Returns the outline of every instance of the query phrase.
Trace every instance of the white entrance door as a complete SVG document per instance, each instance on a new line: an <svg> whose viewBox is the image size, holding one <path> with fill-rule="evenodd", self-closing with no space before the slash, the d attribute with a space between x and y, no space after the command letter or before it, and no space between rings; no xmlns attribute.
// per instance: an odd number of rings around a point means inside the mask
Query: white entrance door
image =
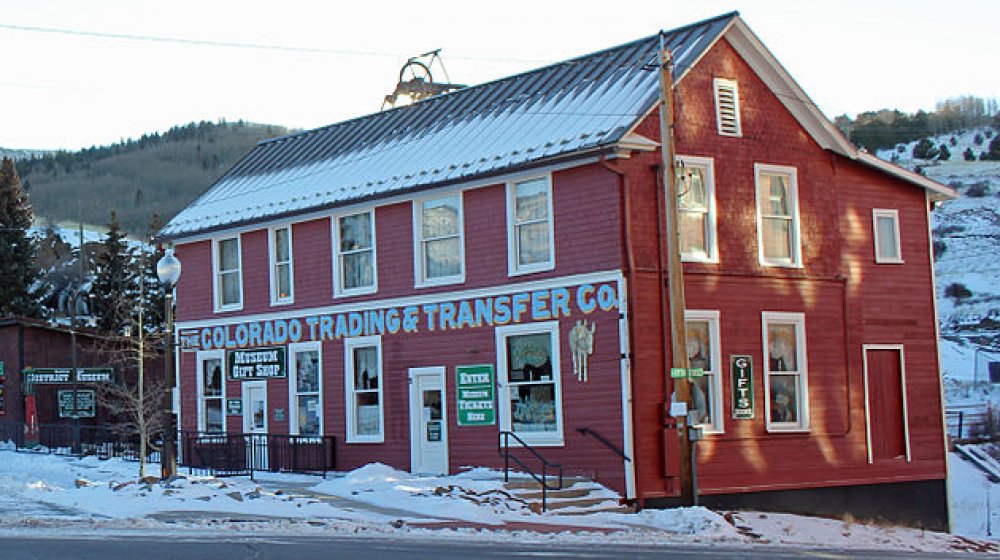
<svg viewBox="0 0 1000 560"><path fill-rule="evenodd" d="M267 469L267 420L266 381L249 381L242 384L243 417L243 432L246 438L248 461L252 463L252 469Z"/></svg>
<svg viewBox="0 0 1000 560"><path fill-rule="evenodd" d="M426 368L413 368L409 369L410 393L411 469L412 473L431 474L448 474L448 454L445 379L445 367L428 367Z"/></svg>

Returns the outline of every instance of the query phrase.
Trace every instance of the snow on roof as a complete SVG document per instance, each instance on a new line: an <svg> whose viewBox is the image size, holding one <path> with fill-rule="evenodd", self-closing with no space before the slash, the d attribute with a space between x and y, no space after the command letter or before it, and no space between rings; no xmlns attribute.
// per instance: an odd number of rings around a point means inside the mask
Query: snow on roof
<svg viewBox="0 0 1000 560"><path fill-rule="evenodd" d="M320 209L405 191L467 180L613 147L655 103L658 95L658 36L653 36L500 80L437 96L409 106L392 109L310 131L260 142L254 149L219 179L208 191L169 222L160 235L175 238L301 212ZM674 55L674 76L681 76L721 35L738 15L734 12L666 32L666 45Z"/></svg>

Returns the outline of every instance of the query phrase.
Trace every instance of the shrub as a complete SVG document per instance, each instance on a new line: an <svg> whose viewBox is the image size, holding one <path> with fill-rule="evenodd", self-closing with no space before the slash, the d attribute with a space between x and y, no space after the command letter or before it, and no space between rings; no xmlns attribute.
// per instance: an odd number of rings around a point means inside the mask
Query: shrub
<svg viewBox="0 0 1000 560"><path fill-rule="evenodd" d="M956 303L960 302L961 300L972 296L972 292L963 284L955 282L949 285L945 288L945 296L954 299Z"/></svg>
<svg viewBox="0 0 1000 560"><path fill-rule="evenodd" d="M951 136L949 142L952 147L953 145L953 147L957 145L957 139L955 136Z"/></svg>
<svg viewBox="0 0 1000 560"><path fill-rule="evenodd" d="M965 161L976 161L976 156L971 147L967 147L963 154L963 156Z"/></svg>
<svg viewBox="0 0 1000 560"><path fill-rule="evenodd" d="M896 147L896 152L901 153L899 154L905 153L906 149L906 145L902 144L898 144Z"/></svg>
<svg viewBox="0 0 1000 560"><path fill-rule="evenodd" d="M935 259L939 258L946 252L947 246L945 242L941 240L935 240L933 243L933 254Z"/></svg>
<svg viewBox="0 0 1000 560"><path fill-rule="evenodd" d="M984 143L984 138L982 134L978 133L976 133L974 137L973 141L976 146L980 146Z"/></svg>
<svg viewBox="0 0 1000 560"><path fill-rule="evenodd" d="M989 184L985 181L981 181L969 187L966 191L966 196L973 198L981 198L990 192Z"/></svg>

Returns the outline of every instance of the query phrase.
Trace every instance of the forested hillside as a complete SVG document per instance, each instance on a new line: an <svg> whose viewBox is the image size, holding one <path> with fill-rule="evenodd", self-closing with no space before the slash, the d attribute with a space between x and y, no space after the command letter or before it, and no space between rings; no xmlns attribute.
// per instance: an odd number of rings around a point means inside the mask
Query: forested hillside
<svg viewBox="0 0 1000 560"><path fill-rule="evenodd" d="M260 139L286 134L287 130L282 127L244 123L217 123L201 122L175 127L163 134L148 134L137 140L130 139L110 146L88 148L77 152L60 152L36 158L18 160L17 166L24 188L29 194L36 218L42 222L80 219L89 224L107 224L112 210L116 211L123 228L132 235L142 235L148 230L152 214L158 214L164 223L198 196L222 173Z"/></svg>

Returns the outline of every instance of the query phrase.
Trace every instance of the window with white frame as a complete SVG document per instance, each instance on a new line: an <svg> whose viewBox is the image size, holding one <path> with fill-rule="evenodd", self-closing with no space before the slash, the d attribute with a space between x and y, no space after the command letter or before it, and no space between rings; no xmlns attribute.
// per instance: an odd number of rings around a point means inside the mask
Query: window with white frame
<svg viewBox="0 0 1000 560"><path fill-rule="evenodd" d="M293 344L289 346L290 358L290 418L292 422L290 427L292 435L322 435L322 408L321 387L322 369L320 357L320 343L309 343Z"/></svg>
<svg viewBox="0 0 1000 560"><path fill-rule="evenodd" d="M459 192L449 196L415 201L414 229L417 242L415 249L417 280L417 285L436 285L448 283L461 282L464 277L464 262L462 196Z"/></svg>
<svg viewBox="0 0 1000 560"><path fill-rule="evenodd" d="M712 158L706 158L686 156L678 156L676 165L680 251L683 259L692 261L713 262L717 261L716 250L716 224L713 162Z"/></svg>
<svg viewBox="0 0 1000 560"><path fill-rule="evenodd" d="M713 82L718 134L725 136L741 136L741 125L738 86L738 81L720 78L715 78Z"/></svg>
<svg viewBox="0 0 1000 560"><path fill-rule="evenodd" d="M338 217L334 222L336 255L335 262L335 295L350 295L358 293L370 293L376 290L376 277L374 211L369 211Z"/></svg>
<svg viewBox="0 0 1000 560"><path fill-rule="evenodd" d="M501 429L515 432L527 443L533 445L561 445L563 440L561 393L561 379L559 363L559 338L558 321L496 328L498 369L502 390L500 405Z"/></svg>
<svg viewBox="0 0 1000 560"><path fill-rule="evenodd" d="M551 179L547 176L508 184L507 190L508 238L508 258L510 274L520 274L548 270L554 267L552 203Z"/></svg>
<svg viewBox="0 0 1000 560"><path fill-rule="evenodd" d="M697 411L700 417L696 422L704 427L707 432L723 432L721 373L721 357L719 317L719 311L711 310L685 310L686 346L689 367L703 369L704 375L700 377L691 377L690 389L692 410Z"/></svg>
<svg viewBox="0 0 1000 560"><path fill-rule="evenodd" d="M794 167L755 164L759 250L760 264L780 266L801 266L801 249L797 192L797 173Z"/></svg>
<svg viewBox="0 0 1000 560"><path fill-rule="evenodd" d="M224 401L225 397L224 353L220 351L198 353L198 377L197 381L198 399L198 431L208 433L220 433L225 431Z"/></svg>
<svg viewBox="0 0 1000 560"><path fill-rule="evenodd" d="M270 234L271 288L271 304L291 303L293 299L293 286L292 247L291 226L271 228Z"/></svg>
<svg viewBox="0 0 1000 560"><path fill-rule="evenodd" d="M874 250L876 263L902 263L898 210L892 209L873 209Z"/></svg>
<svg viewBox="0 0 1000 560"><path fill-rule="evenodd" d="M214 244L215 294L215 307L217 311L236 310L242 308L242 284L240 246L240 237L234 237L216 240Z"/></svg>
<svg viewBox="0 0 1000 560"><path fill-rule="evenodd" d="M381 338L376 336L350 338L345 341L345 361L347 404L347 443L381 442L384 440L384 416L382 390Z"/></svg>
<svg viewBox="0 0 1000 560"><path fill-rule="evenodd" d="M808 408L808 385L805 332L805 316L801 313L763 312L762 316L764 360L765 372L766 412L767 428L771 431L800 431L809 429Z"/></svg>

